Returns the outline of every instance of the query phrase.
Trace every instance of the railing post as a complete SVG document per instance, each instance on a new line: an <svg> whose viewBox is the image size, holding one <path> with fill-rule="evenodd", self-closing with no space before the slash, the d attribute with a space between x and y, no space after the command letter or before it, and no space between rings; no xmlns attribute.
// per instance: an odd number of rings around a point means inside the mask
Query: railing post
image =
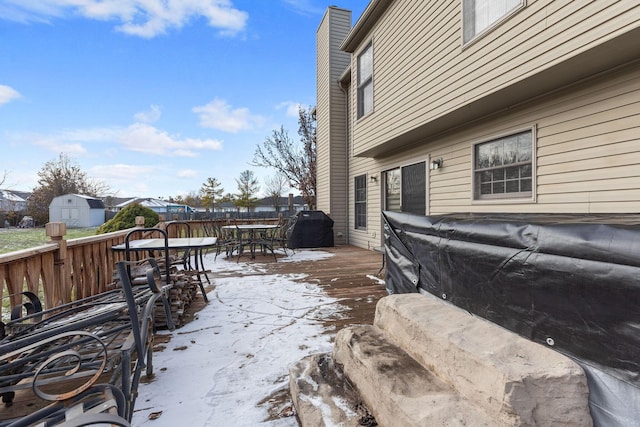
<svg viewBox="0 0 640 427"><path fill-rule="evenodd" d="M135 221L135 226L138 228L144 228L145 226L145 217L143 216L136 216Z"/></svg>
<svg viewBox="0 0 640 427"><path fill-rule="evenodd" d="M62 222L50 222L45 225L46 234L49 238L49 243L56 244L58 248L54 253L54 285L49 287L48 292L45 292L45 303L47 308L51 308L70 301L70 293L66 260L67 256L67 243L64 237L66 234L66 224Z"/></svg>

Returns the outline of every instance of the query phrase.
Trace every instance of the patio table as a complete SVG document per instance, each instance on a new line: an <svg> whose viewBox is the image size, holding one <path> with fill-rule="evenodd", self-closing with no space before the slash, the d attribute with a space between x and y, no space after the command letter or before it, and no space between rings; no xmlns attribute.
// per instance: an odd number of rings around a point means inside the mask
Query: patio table
<svg viewBox="0 0 640 427"><path fill-rule="evenodd" d="M157 229L141 229L130 232L123 244L112 246L112 251L124 251L128 262L131 257L131 252L149 252L152 257L156 251L165 251L166 276L167 284L169 281L169 264L168 251L173 250L184 250L193 253L194 265L198 278L198 283L205 302L209 302L201 279L200 268L203 264L203 250L215 247L217 243L217 237L192 237L168 238L163 230ZM162 232L164 238L149 238L133 240L128 240L129 234L142 231L157 231Z"/></svg>
<svg viewBox="0 0 640 427"><path fill-rule="evenodd" d="M273 244L270 239L264 236L267 231L277 229L281 226L277 224L237 224L233 225L222 226L221 229L227 232L235 232L237 241L236 246L238 250L238 262L243 250L244 246L249 246L252 259L255 259L255 249L256 245L259 245L270 250L276 261L277 259L273 250Z"/></svg>

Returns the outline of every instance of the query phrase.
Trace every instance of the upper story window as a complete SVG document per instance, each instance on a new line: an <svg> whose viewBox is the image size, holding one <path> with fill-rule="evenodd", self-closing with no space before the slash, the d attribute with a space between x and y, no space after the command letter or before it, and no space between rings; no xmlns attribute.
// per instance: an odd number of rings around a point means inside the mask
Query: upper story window
<svg viewBox="0 0 640 427"><path fill-rule="evenodd" d="M366 229L367 217L366 203L367 199L367 194L366 175L362 175L355 177L354 187L355 189L355 229Z"/></svg>
<svg viewBox="0 0 640 427"><path fill-rule="evenodd" d="M359 54L357 61L357 117L359 118L367 114L373 110L373 49L371 41L364 50Z"/></svg>
<svg viewBox="0 0 640 427"><path fill-rule="evenodd" d="M479 34L483 32L517 9L525 5L525 0L463 0L463 42L467 43Z"/></svg>
<svg viewBox="0 0 640 427"><path fill-rule="evenodd" d="M474 200L517 198L531 198L533 178L532 172L533 146L533 130L522 132L474 145Z"/></svg>

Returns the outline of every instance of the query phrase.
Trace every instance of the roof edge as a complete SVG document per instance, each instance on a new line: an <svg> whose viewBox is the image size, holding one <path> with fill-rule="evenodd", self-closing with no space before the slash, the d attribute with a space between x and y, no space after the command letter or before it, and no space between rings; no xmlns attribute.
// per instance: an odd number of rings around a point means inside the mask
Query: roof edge
<svg viewBox="0 0 640 427"><path fill-rule="evenodd" d="M372 0L366 8L356 23L352 28L340 46L340 50L350 53L354 52L358 46L384 13L394 0Z"/></svg>

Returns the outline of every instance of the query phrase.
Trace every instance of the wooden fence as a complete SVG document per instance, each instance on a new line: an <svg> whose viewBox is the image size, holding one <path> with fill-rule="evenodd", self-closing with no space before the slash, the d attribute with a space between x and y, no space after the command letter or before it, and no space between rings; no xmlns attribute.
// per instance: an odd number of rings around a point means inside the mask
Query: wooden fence
<svg viewBox="0 0 640 427"><path fill-rule="evenodd" d="M50 308L79 299L105 292L112 281L116 261L124 259L124 253L111 251L111 246L124 243L126 235L133 229L69 240L65 240L66 228L65 223L47 223L45 232L51 241L47 244L33 248L0 254L0 301L8 296L11 309L23 303L22 291L29 291L42 298L46 308ZM216 224L220 225L232 223L277 222L279 219L267 220L245 220L217 219L215 220L192 220L183 222L188 223L191 236L211 236ZM186 226L168 227L169 237L184 236ZM165 222L161 216L161 222L155 227L165 229L176 221ZM136 221L137 227L144 227L144 217L139 217ZM3 309L0 304L0 316Z"/></svg>

